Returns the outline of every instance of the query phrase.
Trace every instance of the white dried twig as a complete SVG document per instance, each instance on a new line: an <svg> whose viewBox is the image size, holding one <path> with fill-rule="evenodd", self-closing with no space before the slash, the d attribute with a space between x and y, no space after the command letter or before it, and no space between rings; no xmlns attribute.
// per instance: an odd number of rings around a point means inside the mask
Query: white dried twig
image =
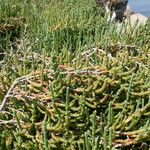
<svg viewBox="0 0 150 150"><path fill-rule="evenodd" d="M17 123L17 121L13 120L1 120L0 118L0 125L7 124L13 124L13 125Z"/></svg>
<svg viewBox="0 0 150 150"><path fill-rule="evenodd" d="M2 111L6 103L8 98L11 94L11 93L15 87L16 87L18 83L22 81L27 80L27 79L29 75L27 76L23 76L19 78L16 79L13 83L9 89L2 102L0 106L0 113Z"/></svg>

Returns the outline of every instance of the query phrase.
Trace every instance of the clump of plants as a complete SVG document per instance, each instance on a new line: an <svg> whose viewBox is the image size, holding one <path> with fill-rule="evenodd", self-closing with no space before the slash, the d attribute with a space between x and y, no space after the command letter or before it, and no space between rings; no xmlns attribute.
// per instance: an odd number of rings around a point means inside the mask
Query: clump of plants
<svg viewBox="0 0 150 150"><path fill-rule="evenodd" d="M1 72L0 77L0 132L0 149L60 149L77 150L122 149L129 148L135 149L139 148L148 150L150 142L150 72L149 63L150 65L150 57L149 32L150 26L148 22L145 26L134 29L127 27L124 23L118 34L115 23L106 21L106 19L101 17L99 9L93 1L84 1L80 0L76 1L52 1L44 0L35 3L35 1L25 2L18 1L13 5L14 0L2 6L2 14L9 18L13 13L7 14L9 7L14 7L14 11L19 9L20 14L14 14L26 20L20 28L19 34L14 41L10 40L11 31L7 32L2 41L3 45L3 58L0 62L0 68Z"/></svg>

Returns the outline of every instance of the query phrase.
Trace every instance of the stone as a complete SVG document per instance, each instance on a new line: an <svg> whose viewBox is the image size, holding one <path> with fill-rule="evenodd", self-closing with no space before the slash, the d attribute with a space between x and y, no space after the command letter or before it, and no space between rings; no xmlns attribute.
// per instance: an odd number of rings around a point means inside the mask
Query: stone
<svg viewBox="0 0 150 150"><path fill-rule="evenodd" d="M122 24L123 19L125 22L126 23L130 23L128 24L132 26L130 27L133 27L137 25L145 25L148 19L149 18L139 13L134 13L131 8L128 4L128 0L95 0L97 4L98 5L104 8L106 12L106 13L108 16L108 20L114 20L115 18L118 28L119 26L119 29Z"/></svg>
<svg viewBox="0 0 150 150"><path fill-rule="evenodd" d="M112 13L114 10L115 14L115 19L118 21L122 21L124 16L124 13L126 10L128 2L128 0L95 0L97 4L98 5L102 7L106 10L106 12L107 14L109 9Z"/></svg>
<svg viewBox="0 0 150 150"><path fill-rule="evenodd" d="M135 13L133 14L132 14L128 17L131 25L133 26L138 25L145 25L148 19L149 18L139 13Z"/></svg>

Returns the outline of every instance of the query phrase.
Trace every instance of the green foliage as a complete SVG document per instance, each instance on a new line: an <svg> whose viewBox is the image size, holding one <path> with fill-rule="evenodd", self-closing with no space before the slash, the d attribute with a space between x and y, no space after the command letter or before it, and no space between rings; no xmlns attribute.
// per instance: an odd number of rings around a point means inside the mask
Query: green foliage
<svg viewBox="0 0 150 150"><path fill-rule="evenodd" d="M2 101L10 87L16 81L15 85L9 94L4 108L0 113L0 149L47 149L78 150L121 149L127 148L136 149L139 147L147 149L150 142L150 71L150 23L148 22L145 26L134 29L123 24L119 32L115 23L106 21L106 18L101 16L101 10L97 8L94 0L19 0L7 1L0 3L0 24L1 48L0 53L3 53L0 63L0 103ZM26 76L20 79L21 76Z"/></svg>

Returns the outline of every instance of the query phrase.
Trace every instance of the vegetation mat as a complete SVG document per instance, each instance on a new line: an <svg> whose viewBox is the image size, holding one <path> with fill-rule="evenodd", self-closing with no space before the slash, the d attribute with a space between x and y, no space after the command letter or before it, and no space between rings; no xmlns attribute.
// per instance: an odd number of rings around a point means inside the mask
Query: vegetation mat
<svg viewBox="0 0 150 150"><path fill-rule="evenodd" d="M96 48L92 48L80 54L83 55L72 60L72 65L65 64L61 65L57 64L54 55L52 58L44 57L45 62L41 61L43 58L39 55L35 53L33 57L43 66L43 69L38 69L27 75L17 78L12 84L4 98L1 107L0 121L1 137L1 145L4 145L8 148L15 144L19 147L25 148L27 149L40 147L60 149L89 149L112 148L124 147L133 145L137 145L144 142L148 144L150 139L149 117L150 115L150 92L149 88L150 84L150 71L145 63L146 56L137 57L137 53L133 54L130 49L123 52L119 49L115 57L101 49ZM98 66L93 66L89 65L89 67L84 66L85 61L90 64L93 62L94 57L98 57L102 65ZM76 69L72 67L75 62L80 62L80 67ZM1 90L4 91L5 87L4 78L1 86ZM27 56L28 62L32 61L29 56Z"/></svg>
<svg viewBox="0 0 150 150"><path fill-rule="evenodd" d="M144 27L132 27L124 23L118 28L117 24L111 20L107 20L107 16L102 16L101 10L96 5L94 0L50 0L33 1L8 0L0 4L0 40L0 140L0 149L37 150L37 149L76 150L86 150L137 149L148 150L150 147L150 41L150 21Z"/></svg>

